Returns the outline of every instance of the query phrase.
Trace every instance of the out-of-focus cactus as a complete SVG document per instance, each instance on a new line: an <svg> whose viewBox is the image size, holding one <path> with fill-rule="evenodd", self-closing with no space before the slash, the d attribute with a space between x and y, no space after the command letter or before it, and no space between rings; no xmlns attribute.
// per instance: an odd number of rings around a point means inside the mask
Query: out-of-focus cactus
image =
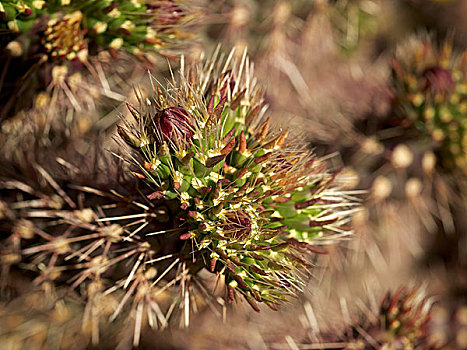
<svg viewBox="0 0 467 350"><path fill-rule="evenodd" d="M439 47L431 37L425 36L422 37L414 37L399 47L392 64L393 82L395 97L396 113L398 117L397 121L402 127L416 129L421 136L425 137L427 142L432 143L439 156L439 162L447 169L459 168L463 173L467 172L467 139L466 135L467 121L467 52L458 53L453 49L449 41L445 41Z"/></svg>
<svg viewBox="0 0 467 350"><path fill-rule="evenodd" d="M378 29L378 16L381 10L381 5L380 1L370 0L329 0L327 6L327 12L333 26L336 41L344 53L351 53L357 49L359 44L369 35L376 33Z"/></svg>
<svg viewBox="0 0 467 350"><path fill-rule="evenodd" d="M377 334L373 336L381 344L388 344L389 348L411 349L416 348L421 342L426 341L426 337L430 319L430 313L432 302L420 290L400 288L394 293L387 293L380 306L379 322L373 327ZM370 334L373 330L369 330Z"/></svg>
<svg viewBox="0 0 467 350"><path fill-rule="evenodd" d="M193 289L204 289L202 280L195 282L181 256L181 244L177 234L180 229L175 224L175 218L172 213L178 211L172 202L162 200L149 202L143 193L149 194L135 178L118 181L115 173L124 170L111 163L106 175L90 180L91 173L65 177L74 184L66 184L63 180L55 179L43 168L39 166L33 170L37 177L35 181L29 176L31 185L11 179L1 179L2 202L0 230L2 239L0 249L2 279L1 292L6 296L24 293L24 287L18 287L15 277L19 271L30 271L29 276L34 277L33 284L51 284L57 286L65 286L68 293L80 299L86 309L82 318L83 328L91 332L94 344L99 340L99 326L117 318L133 323L135 345L139 342L140 332L147 322L153 328L165 327L179 309L172 310L177 303L181 304L186 323L189 319L190 303L196 303L197 308L210 301L209 297L202 300L192 294ZM80 172L65 160L61 161L73 172ZM162 237L153 234L162 230L168 233ZM79 185L81 182L93 186ZM47 184L41 186L42 180Z"/></svg>
<svg viewBox="0 0 467 350"><path fill-rule="evenodd" d="M315 6L313 1L290 0L286 1L282 0L278 1L270 0L221 0L213 2L210 15L213 23L207 29L208 42L214 43L214 46L221 42L226 43L230 46L247 47L252 58L260 57L266 54L277 46L282 46L283 40L300 31L304 23L303 19L309 16L312 10Z"/></svg>
<svg viewBox="0 0 467 350"><path fill-rule="evenodd" d="M316 332L313 336L314 341L312 344L313 348L327 349L372 350L389 349L393 350L434 349L448 349L443 342L433 339L431 325L433 298L428 297L422 288L415 288L401 287L396 291L387 293L379 305L373 301L361 308L361 311L349 313L348 305L341 299L342 312L345 318L344 323L331 324L331 329ZM293 344L297 348L308 348L309 341L300 342L301 346L292 339L298 336L288 335L288 344ZM308 314L312 311L309 304L305 308ZM318 329L317 324L314 329Z"/></svg>
<svg viewBox="0 0 467 350"><path fill-rule="evenodd" d="M35 55L42 60L72 61L77 60L85 62L89 54L94 55L102 50L117 50L121 48L131 53L138 55L147 50L159 50L185 36L179 30L181 24L186 18L187 13L180 1L169 0L163 1L152 1L136 0L114 1L108 0L98 1L76 0L65 1L61 0L49 1L25 1L12 0L1 2L0 13L1 18L0 27L15 39L6 44L7 51L14 56Z"/></svg>
<svg viewBox="0 0 467 350"><path fill-rule="evenodd" d="M0 304L0 341L3 347L9 349L66 349L84 349L90 344L90 336L82 331L83 321L83 308L78 301L56 295L51 284L44 284L41 288L29 289L26 293L13 302Z"/></svg>
<svg viewBox="0 0 467 350"><path fill-rule="evenodd" d="M115 59L118 52L123 51L143 61L149 52L170 53L170 49L178 46L187 35L182 28L191 15L183 2L174 0L160 1L112 1L108 0L94 1L82 0L26 1L10 0L0 2L0 29L2 36L0 43L1 63L4 67L2 82L0 86L0 98L3 105L0 115L4 118L23 106L30 107L34 98L34 94L53 85L74 84L70 76L77 75L86 68L95 75L93 60L107 50ZM19 98L32 94L28 99Z"/></svg>

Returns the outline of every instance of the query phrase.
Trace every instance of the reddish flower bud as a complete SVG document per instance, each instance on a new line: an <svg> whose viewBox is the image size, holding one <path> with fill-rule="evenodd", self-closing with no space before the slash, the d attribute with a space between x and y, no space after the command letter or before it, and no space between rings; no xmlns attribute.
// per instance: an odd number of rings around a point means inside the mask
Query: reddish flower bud
<svg viewBox="0 0 467 350"><path fill-rule="evenodd" d="M454 81L451 72L448 70L437 66L426 69L423 73L423 77L425 78L424 91L428 90L433 93L447 93L451 91L454 86Z"/></svg>
<svg viewBox="0 0 467 350"><path fill-rule="evenodd" d="M190 120L190 117L187 111L182 108L178 107L171 107L161 111L156 118L156 124L159 131L164 141L171 141L176 143L183 142L190 142L194 135L193 126Z"/></svg>
<svg viewBox="0 0 467 350"><path fill-rule="evenodd" d="M168 27L173 26L179 23L181 19L185 16L183 9L172 1L168 1L168 2L155 5L146 5L148 10L154 14L157 14L154 19L154 22L159 25ZM167 28L161 27L162 30Z"/></svg>
<svg viewBox="0 0 467 350"><path fill-rule="evenodd" d="M251 221L247 214L242 212L238 212L229 218L229 224L223 226L225 232L230 234L233 236L243 236L248 235L251 231Z"/></svg>

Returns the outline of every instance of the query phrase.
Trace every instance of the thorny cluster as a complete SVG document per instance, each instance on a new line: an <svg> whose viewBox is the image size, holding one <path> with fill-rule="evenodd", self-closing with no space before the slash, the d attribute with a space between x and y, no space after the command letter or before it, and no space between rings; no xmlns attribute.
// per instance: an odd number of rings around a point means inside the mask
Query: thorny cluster
<svg viewBox="0 0 467 350"><path fill-rule="evenodd" d="M299 346L292 338L288 339L289 344L306 349L308 345L313 346L315 345L322 349L374 350L379 349L407 350L414 349L437 349L442 347L427 339L430 333L431 310L433 302L432 298L427 297L423 288L412 288L400 287L396 290L386 293L379 304L372 307L367 305L361 312L356 312L346 321L346 325L334 331L323 331L318 334L319 341L312 343L308 341L301 341ZM271 342L272 348L276 348ZM344 328L345 332L340 331Z"/></svg>
<svg viewBox="0 0 467 350"><path fill-rule="evenodd" d="M139 169L137 175L154 186L153 198L177 199L187 214L181 217L186 231L180 236L198 251L194 258L212 270L225 274L231 300L235 291L239 292L257 309L255 301L263 302L274 308L287 295L295 295L294 290L300 289L300 281L294 278L294 266L309 266L303 256L307 251L312 253L321 252L312 243L325 243L337 237L349 234L348 220L355 204L351 196L339 191L333 184L334 177L325 171L325 164L302 147L287 140L287 131L270 130L270 118L263 118L264 108L259 88L255 85L246 55L237 63L232 52L225 61L212 59L202 69L192 68L186 75L182 69L179 87L175 82L165 92L157 88L153 103L142 111L130 107L137 124L131 132L121 127L119 132L123 139L140 154L134 159Z"/></svg>
<svg viewBox="0 0 467 350"><path fill-rule="evenodd" d="M400 47L392 64L392 69L395 92L395 102L397 106L397 113L403 127L413 127L420 133L434 143L434 148L440 155L442 165L450 169L459 168L465 173L467 164L466 147L467 140L466 135L467 120L465 116L467 109L467 52L458 53L453 49L449 41L445 41L441 46L437 45L433 38L427 37L413 38Z"/></svg>
<svg viewBox="0 0 467 350"><path fill-rule="evenodd" d="M85 0L23 1L12 0L0 2L1 57L3 76L0 88L2 106L1 117L4 118L17 111L24 101L18 101L17 96L34 90L36 93L48 89L50 85L59 85L60 81L76 80L85 71L93 72L93 62L99 59L107 51L115 60L118 52L124 52L144 62L151 52L167 53L189 36L181 30L183 26L189 20L191 15L187 10L185 5L178 1L169 0L165 1L89 1Z"/></svg>
<svg viewBox="0 0 467 350"><path fill-rule="evenodd" d="M58 84L76 110L83 111L98 100L96 92L83 97L75 92L83 85L82 71L100 77L105 97L129 99L112 91L103 71L113 64L123 69L120 53L148 64L151 52L166 54L187 36L182 27L193 17L191 4L177 0L85 1L0 1L0 62L4 66L0 76L0 119L10 118L16 111L35 105L24 128L47 129L45 143L56 145L74 133L80 136L63 143L76 151L49 149L36 140L36 133L25 135L22 123L1 124L2 137L13 129L20 134L0 141L9 154L1 155L0 174L0 296L13 304L0 304L1 321L7 331L0 331L0 340L9 346L58 347L82 346L90 335L94 345L122 331L115 342L121 346L124 337L138 347L145 327L164 328L171 324L189 326L194 312L208 308L218 315L226 311L226 304L245 301L257 312L262 303L275 310L283 303L302 294L318 255L327 253L324 246L352 235L351 218L360 208L358 192L342 190L339 172L331 173L324 159L309 151L302 138L272 124L247 55L234 50L225 56L217 49L211 59L188 65L181 57L179 73L163 84L151 75L152 95L136 90L137 103L127 103L129 115L117 128L112 160L107 159L107 142L96 136L96 163L84 157L80 128L88 130L90 119L74 119L51 102L57 100L56 94L48 95ZM399 175L414 162L414 156L404 143L391 149L397 141L424 136L423 159L417 159L429 179L436 178L434 153L446 172L465 167L465 120L466 107L465 54L457 54L449 41L438 47L431 37L420 36L399 47L392 62L393 115L384 119L376 132L400 136L364 145L379 156L375 163L381 165L388 154ZM309 87L293 64L290 38L295 31L313 32L314 26L306 23L326 17L335 41L348 57L358 50L364 38L375 33L376 13L385 7L377 0L294 2L274 2L274 14L266 19L264 9L273 2L220 0L212 5L230 9L225 41L253 42L256 50L285 72L302 104L310 108ZM400 289L384 299L377 314L367 314L347 329L345 341L333 334L320 333L324 343L311 345L354 349L426 349L431 303L419 290ZM389 181L382 175L373 182L373 200L388 198L392 191ZM422 183L411 178L406 185L407 196L420 198ZM62 132L48 118L52 115L71 127L55 142L52 135ZM44 303L35 307L28 324L25 310L42 298ZM43 290L23 293L32 283ZM269 39L261 43L264 29L270 33ZM223 35L215 30L216 41Z"/></svg>
<svg viewBox="0 0 467 350"><path fill-rule="evenodd" d="M139 54L150 48L159 49L181 35L178 31L178 26L187 14L178 1L107 1L84 1L78 0L60 1L24 1L2 1L0 9L2 16L1 28L10 31L10 35L13 39L6 46L7 50L14 56L20 56L30 54L38 54L41 60L72 60L86 61L88 54L92 55L104 49L115 50L122 48L134 54Z"/></svg>
<svg viewBox="0 0 467 350"><path fill-rule="evenodd" d="M118 169L127 173L113 188L110 179L104 188L76 181L66 184L55 180L40 164L35 167L38 177L48 184L47 192L15 180L4 179L1 185L13 202L4 204L2 231L6 233L2 253L4 281L9 269L28 269L35 275L35 283L54 282L58 285L64 284L86 301L87 318L93 325L93 339L98 341L98 326L104 304L115 304L111 320L124 313L134 320L134 343L138 344L144 319L152 326L165 326L181 308L180 324L188 326L191 312L206 304L219 303L201 277L206 270L215 273L228 302L233 302L239 294L257 311L262 302L274 309L290 296L295 297L304 284L314 254L326 252L319 246L351 234L349 217L358 207L358 199L336 187L335 176L326 172L326 164L296 142L287 140L287 131L270 128L260 89L256 86L252 68L245 53L238 60L232 51L228 57L219 57L218 53L202 64L181 68L179 79L174 79L167 88L155 87L152 99L140 99L141 107L127 106L135 119L134 126L118 127L119 136L135 150L118 156L135 165L129 172L121 164Z"/></svg>

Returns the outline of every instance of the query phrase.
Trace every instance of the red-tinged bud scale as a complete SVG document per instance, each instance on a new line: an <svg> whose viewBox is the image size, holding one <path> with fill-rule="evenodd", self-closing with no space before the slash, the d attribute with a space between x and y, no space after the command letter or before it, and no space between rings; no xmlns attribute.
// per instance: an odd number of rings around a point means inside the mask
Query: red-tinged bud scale
<svg viewBox="0 0 467 350"><path fill-rule="evenodd" d="M168 142L172 141L177 142L190 142L194 134L193 127L190 120L191 119L188 114L183 108L176 107L173 107L162 110L155 118L155 120L158 131L164 141Z"/></svg>

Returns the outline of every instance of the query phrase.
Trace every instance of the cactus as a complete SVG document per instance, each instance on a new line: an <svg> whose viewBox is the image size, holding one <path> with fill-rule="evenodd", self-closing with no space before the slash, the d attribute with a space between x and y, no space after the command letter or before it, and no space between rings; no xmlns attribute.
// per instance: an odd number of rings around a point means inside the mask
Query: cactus
<svg viewBox="0 0 467 350"><path fill-rule="evenodd" d="M0 2L0 13L1 17L0 28L16 38L5 46L12 53L25 54L29 52L39 54L42 60L70 61L77 60L85 62L88 54L93 55L102 50L117 50L121 48L137 56L146 50L158 50L179 39L184 35L179 32L179 26L186 18L186 11L179 1L170 0L166 1L112 1L108 0L92 1L81 0L29 1L10 0Z"/></svg>
<svg viewBox="0 0 467 350"><path fill-rule="evenodd" d="M182 27L188 20L190 16L185 5L179 1L132 1L128 0L122 1L101 0L97 1L80 0L28 1L10 0L0 2L0 30L2 34L0 49L3 55L1 62L5 69L3 81L0 85L1 101L3 105L1 113L2 118L9 116L16 110L30 107L35 94L53 85L60 86L65 82L72 85L68 78L77 73L89 71L97 75L94 71L95 60L101 56L103 52L109 52L113 58L117 58L117 53L124 52L143 61L147 59L150 52L164 53L169 54L171 50L189 36L182 31ZM33 92L31 99L18 101L19 96Z"/></svg>
<svg viewBox="0 0 467 350"><path fill-rule="evenodd" d="M386 349L399 350L422 349L449 349L438 341L430 337L433 333L431 322L433 299L427 296L422 288L400 287L396 292L387 292L380 304L369 308L365 305L361 310L349 315L346 303L341 299L344 314L348 317L343 324L333 323L329 329L319 331L317 323L313 330L318 329L317 333L313 332L312 342L308 341L296 343L290 335L286 336L287 342L291 348L307 349L312 348L326 349L369 350ZM307 314L313 312L310 304L305 304Z"/></svg>
<svg viewBox="0 0 467 350"><path fill-rule="evenodd" d="M336 1L329 1L328 8L328 15L332 24L333 24L335 40L345 54L350 54L357 50L359 45L368 37L377 33L379 28L378 17L380 15L382 5L379 1L345 0L338 0Z"/></svg>
<svg viewBox="0 0 467 350"><path fill-rule="evenodd" d="M1 236L2 294L9 295L22 294L24 289L17 286L15 275L20 271L28 271L34 277L33 284L46 284L59 287L65 285L67 293L76 296L84 306L83 327L89 329L94 343L99 341L99 324L107 327L108 319L126 319L134 324L134 343L138 344L141 329L147 321L154 328L167 326L169 319L174 319L173 306L180 300L187 319L190 311L183 303L196 301L198 308L210 301L196 300L190 296L193 289L203 289L203 280L194 282L186 263L181 260L180 241L176 234L180 229L173 224L174 218L169 214L177 209L171 202L162 200L149 203L141 186L135 178L117 180L115 173L124 171L117 164L113 163L106 171L105 185L85 172L78 176L68 176L68 181L56 180L41 166L34 167L35 179L28 175L31 185L7 178L0 181L3 199L0 213L3 217L0 227ZM161 230L169 232L162 238L152 234ZM92 182L93 187L79 184ZM48 185L39 185L44 180Z"/></svg>
<svg viewBox="0 0 467 350"><path fill-rule="evenodd" d="M414 289L399 288L395 293L387 293L380 306L380 329L391 334L395 337L405 338L403 342L408 342L414 345L426 336L430 319L431 302L420 290Z"/></svg>
<svg viewBox="0 0 467 350"><path fill-rule="evenodd" d="M465 117L467 110L467 52L457 53L452 47L448 40L444 41L441 46L437 45L432 37L426 35L418 38L412 38L399 47L392 64L392 70L395 99L395 111L399 119L398 123L404 127L416 129L420 135L431 141L439 157L439 162L447 169L458 168L466 174L467 155L466 136L467 118Z"/></svg>
<svg viewBox="0 0 467 350"><path fill-rule="evenodd" d="M228 292L228 301L232 301L236 292L240 294L258 311L257 302L263 302L272 308L296 294L301 284L296 268L309 266L308 254L323 252L317 245L349 234L348 215L357 205L344 193L333 187L334 176L325 171L325 164L296 142L287 141L287 131L270 129L270 118L264 118L265 108L260 90L255 84L246 54L237 62L232 53L224 60L216 55L202 66L190 67L187 73L182 67L179 83L175 79L167 89L155 88L153 100L145 106L142 102L140 107L128 106L137 123L118 128L120 136L134 151L129 153L136 167L136 174L154 188L151 198L176 199L180 205L180 219L184 230L180 236L192 250L193 262L224 276Z"/></svg>
<svg viewBox="0 0 467 350"><path fill-rule="evenodd" d="M356 339L348 344L348 349L398 349L403 350L423 348L424 349L429 349L433 348L433 344L428 341L429 325L431 314L432 301L419 289L414 288L412 289L401 287L394 293L388 292L381 303L379 313L375 319L370 321L369 325L355 327Z"/></svg>
<svg viewBox="0 0 467 350"><path fill-rule="evenodd" d="M8 270L27 269L35 275L34 283L52 282L57 285L65 285L83 298L95 325L99 323L102 306L109 297L117 300L111 319L127 316L134 325L134 343L138 345L141 330L147 322L153 327L165 327L180 308L182 325L189 325L191 309L218 302L207 286L205 275L215 276L222 285L228 302L243 298L257 311L261 302L276 310L278 305L299 294L314 254L326 252L320 246L351 234L349 215L358 209L357 199L337 188L334 175L326 171L326 164L296 142L287 141L287 131L270 129L270 120L263 118L265 108L246 55L238 62L232 54L225 60L214 58L200 66L191 66L189 76L182 67L179 81L174 80L166 89L157 88L152 100L139 108L128 106L137 124L118 127L119 135L130 147L127 157L136 163L130 173L123 165L107 164L98 177L76 169L65 160L60 163L83 175L53 179L58 170L47 171L39 165L34 167L36 180L30 184L6 178L0 182L3 193L2 253L3 281L7 281Z"/></svg>

